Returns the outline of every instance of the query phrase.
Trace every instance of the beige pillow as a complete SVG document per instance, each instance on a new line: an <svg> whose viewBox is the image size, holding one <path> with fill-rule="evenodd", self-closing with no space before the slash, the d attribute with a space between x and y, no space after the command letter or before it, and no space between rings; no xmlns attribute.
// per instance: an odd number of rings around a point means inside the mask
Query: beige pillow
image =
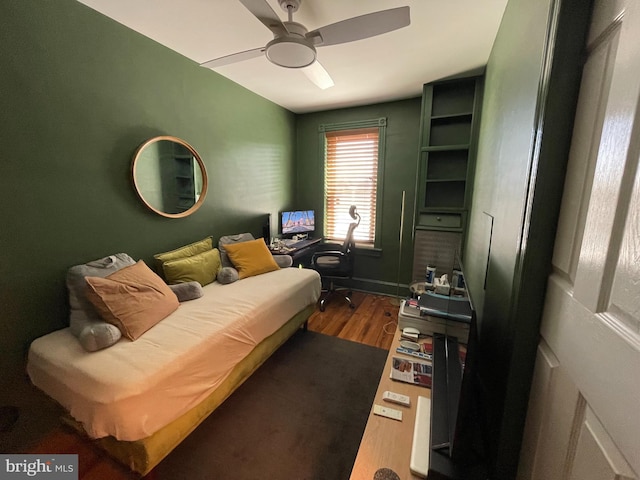
<svg viewBox="0 0 640 480"><path fill-rule="evenodd" d="M271 253L262 238L260 239L225 245L225 250L234 266L238 272L240 279L265 273L276 270L280 268L273 258Z"/></svg>
<svg viewBox="0 0 640 480"><path fill-rule="evenodd" d="M215 281L217 275L221 267L220 255L218 249L214 249L192 256L169 261L163 263L163 272L168 284L174 284L190 282L194 281L199 283L203 286Z"/></svg>
<svg viewBox="0 0 640 480"><path fill-rule="evenodd" d="M135 340L152 327L178 308L179 304L177 297L157 274L151 271L141 259L136 264L122 269L104 278L87 276L86 280L88 285L87 297L105 321L114 325L121 331L123 335L131 340Z"/></svg>
<svg viewBox="0 0 640 480"><path fill-rule="evenodd" d="M162 272L163 263L166 262L199 254L211 250L213 247L213 240L211 236L204 239L181 247L170 251L154 255L159 270Z"/></svg>

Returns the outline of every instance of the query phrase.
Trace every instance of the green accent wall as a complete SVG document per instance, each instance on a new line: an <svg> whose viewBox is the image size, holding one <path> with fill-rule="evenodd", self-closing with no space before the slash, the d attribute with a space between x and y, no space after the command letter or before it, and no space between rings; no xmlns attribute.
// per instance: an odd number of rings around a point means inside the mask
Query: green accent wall
<svg viewBox="0 0 640 480"><path fill-rule="evenodd" d="M0 364L5 369L20 366L31 340L68 324L68 311L65 273L70 266L122 251L150 262L153 254L212 235L215 241L222 235L246 231L259 235L267 213L276 221L280 210L291 208L316 209L318 226L323 223L323 155L319 144L318 125L382 118L387 119L379 250L357 252L355 288L389 294L404 293L412 280L413 224L421 107L420 97L373 105L296 115L73 0L2 0L2 27L0 31L0 132L0 197L3 221L0 230ZM481 340L489 339L489 368L494 368L489 419L497 478L512 478L516 468L546 279L579 76L579 59L588 7L582 0L510 0L487 67L473 199L464 259L466 278L480 317ZM130 176L131 160L137 146L155 135L173 135L184 139L200 153L209 174L209 191L202 207L189 218L168 220L149 211L136 196ZM546 63L543 55L550 12L561 5L554 56ZM406 192L402 249L398 246L402 191ZM494 219L491 255L487 270L489 218Z"/></svg>
<svg viewBox="0 0 640 480"><path fill-rule="evenodd" d="M509 0L487 65L471 215L464 258L465 278L478 314L480 357L478 368L485 395L487 446L493 469L491 479L510 479L516 476L520 449L537 346L547 278L551 270L551 258L582 68L581 58L590 11L590 3L579 0Z"/></svg>
<svg viewBox="0 0 640 480"><path fill-rule="evenodd" d="M322 225L324 220L324 165L323 148L320 143L318 129L320 125L376 119L382 117L387 118L384 166L381 193L382 197L381 236L380 249L373 251L357 250L353 287L369 291L395 295L399 289L401 295L406 294L408 285L411 281L413 250L412 232L419 143L419 132L421 108L421 97L366 106L309 113L297 116L297 141L296 158L297 164L296 207L316 210L316 225ZM403 189L406 193L402 252L400 261L399 232ZM398 271L400 267L400 286L398 289Z"/></svg>
<svg viewBox="0 0 640 480"><path fill-rule="evenodd" d="M186 58L72 0L2 1L2 27L0 31L0 130L2 134L0 168L0 193L3 220L0 229L0 329L0 351L2 367L22 361L31 339L67 325L67 295L64 282L68 267L121 251L149 262L153 254L212 235L215 242L220 236L247 230L259 236L266 213L274 214L293 203L295 183L295 115ZM200 153L209 174L209 192L202 208L186 219L166 219L147 210L135 195L130 177L130 164L136 148L150 137L167 134L183 138Z"/></svg>

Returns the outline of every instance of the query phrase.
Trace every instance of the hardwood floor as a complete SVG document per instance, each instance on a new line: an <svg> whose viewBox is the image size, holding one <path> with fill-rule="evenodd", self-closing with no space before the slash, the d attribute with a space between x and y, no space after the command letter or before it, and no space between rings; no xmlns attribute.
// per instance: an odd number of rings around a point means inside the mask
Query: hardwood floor
<svg viewBox="0 0 640 480"><path fill-rule="evenodd" d="M352 299L357 308L351 309L345 300L336 295L327 302L325 311L321 313L317 307L316 312L310 317L308 325L309 330L386 349L390 348L397 324L398 308L390 297L353 292ZM58 426L47 434L25 453L44 454L56 454L75 453L79 454L79 480L135 480L141 477L109 457L100 449L92 445L90 441L64 426ZM151 480L156 478L152 472L143 478Z"/></svg>
<svg viewBox="0 0 640 480"><path fill-rule="evenodd" d="M392 297L368 294L361 292L353 292L352 300L357 308L351 309L346 301L337 294L328 301L324 312L317 310L309 319L308 328L313 331L386 349L390 348L397 324L399 306L394 306Z"/></svg>

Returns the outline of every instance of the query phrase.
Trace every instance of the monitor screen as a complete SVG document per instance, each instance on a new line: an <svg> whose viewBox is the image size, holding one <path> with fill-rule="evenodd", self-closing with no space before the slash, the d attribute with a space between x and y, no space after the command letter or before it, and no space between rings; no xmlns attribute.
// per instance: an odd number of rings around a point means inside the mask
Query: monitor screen
<svg viewBox="0 0 640 480"><path fill-rule="evenodd" d="M285 211L281 213L281 233L284 235L292 235L300 233L312 233L315 229L314 225L315 223L315 219L314 210L301 210L299 211Z"/></svg>

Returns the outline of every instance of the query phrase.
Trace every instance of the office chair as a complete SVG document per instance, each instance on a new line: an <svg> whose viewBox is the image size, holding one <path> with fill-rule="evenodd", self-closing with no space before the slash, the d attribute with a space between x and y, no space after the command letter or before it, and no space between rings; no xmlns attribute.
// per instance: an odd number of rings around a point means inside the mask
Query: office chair
<svg viewBox="0 0 640 480"><path fill-rule="evenodd" d="M350 287L336 287L333 281L342 279L351 280L353 275L355 254L354 249L353 232L360 222L360 216L357 212L356 206L351 205L349 212L350 216L357 221L350 223L344 242L341 244L325 244L312 256L312 267L321 275L323 286L328 282L328 287L321 292L326 293L320 301L320 311L324 312L326 303L329 298L336 293L343 290L347 290L347 295L344 295L345 300L349 303L350 308L356 308L351 299L352 293Z"/></svg>

